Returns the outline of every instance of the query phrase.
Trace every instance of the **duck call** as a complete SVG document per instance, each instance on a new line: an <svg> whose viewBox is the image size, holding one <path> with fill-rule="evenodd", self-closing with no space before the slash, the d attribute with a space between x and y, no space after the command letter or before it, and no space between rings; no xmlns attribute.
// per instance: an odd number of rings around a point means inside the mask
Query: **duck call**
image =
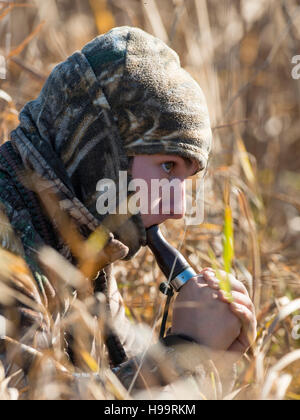
<svg viewBox="0 0 300 420"><path fill-rule="evenodd" d="M182 254L175 248L167 242L160 230L158 225L154 225L146 229L147 237L147 244L151 250L161 270L174 290L178 292L184 284L188 282L191 278L196 276L197 274L189 264Z"/></svg>

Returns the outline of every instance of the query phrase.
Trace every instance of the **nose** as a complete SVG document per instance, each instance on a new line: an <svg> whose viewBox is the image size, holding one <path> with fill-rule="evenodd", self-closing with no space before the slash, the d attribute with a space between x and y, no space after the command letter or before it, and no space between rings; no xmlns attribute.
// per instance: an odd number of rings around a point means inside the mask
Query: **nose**
<svg viewBox="0 0 300 420"><path fill-rule="evenodd" d="M186 211L186 202L185 197L186 199L185 190L185 179L180 179L180 183L174 188L171 189L170 200L170 218L173 219L179 219L183 218Z"/></svg>

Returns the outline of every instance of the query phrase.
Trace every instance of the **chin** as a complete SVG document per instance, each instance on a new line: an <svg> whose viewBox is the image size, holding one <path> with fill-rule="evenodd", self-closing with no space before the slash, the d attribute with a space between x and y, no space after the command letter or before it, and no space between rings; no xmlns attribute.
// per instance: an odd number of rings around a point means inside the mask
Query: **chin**
<svg viewBox="0 0 300 420"><path fill-rule="evenodd" d="M167 220L171 220L174 219L176 220L184 218L182 214L166 214L164 215L156 215L156 217L152 217L149 221L147 221L145 225L147 229L148 228L154 225L159 225L163 223Z"/></svg>
<svg viewBox="0 0 300 420"><path fill-rule="evenodd" d="M164 215L160 216L159 220L155 223L157 224L158 224L158 225L163 223L168 220L176 219L180 219L183 217L180 215L173 215L167 214L169 215Z"/></svg>
<svg viewBox="0 0 300 420"><path fill-rule="evenodd" d="M152 225L157 225L161 224L170 217L167 215L158 215L154 218L150 218L152 219L150 220L147 227L154 226Z"/></svg>

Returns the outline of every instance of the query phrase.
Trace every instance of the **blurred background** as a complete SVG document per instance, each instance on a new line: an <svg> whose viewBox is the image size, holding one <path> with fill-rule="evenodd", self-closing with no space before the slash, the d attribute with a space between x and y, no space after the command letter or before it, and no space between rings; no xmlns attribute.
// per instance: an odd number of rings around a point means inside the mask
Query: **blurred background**
<svg viewBox="0 0 300 420"><path fill-rule="evenodd" d="M20 1L0 1L0 140L4 143L9 137L9 133L18 123L18 113L26 102L36 97L53 67L97 36L116 26L137 26L160 38L178 53L183 66L199 83L207 99L214 136L214 145L205 184L205 222L200 226L189 226L185 233L183 221L166 222L162 229L167 239L177 247L182 243L181 250L197 271L213 264L223 268L224 237L223 230L227 222L223 209L229 206L234 228L234 250L233 269L238 278L244 282L254 300L258 313L260 340L267 334L267 329L282 306L300 296L300 79L292 78L293 57L300 54L300 0L26 0ZM163 299L158 290L162 277L150 252L144 248L131 262L121 262L114 267L129 319L152 325ZM265 369L270 368L283 357L299 348L300 341L291 336L293 313L275 327L265 355ZM300 362L294 362L289 365L290 382L282 395L292 399L300 399ZM255 364L249 361L240 368L240 385L248 385L254 381ZM256 398L256 392L252 389L249 398Z"/></svg>

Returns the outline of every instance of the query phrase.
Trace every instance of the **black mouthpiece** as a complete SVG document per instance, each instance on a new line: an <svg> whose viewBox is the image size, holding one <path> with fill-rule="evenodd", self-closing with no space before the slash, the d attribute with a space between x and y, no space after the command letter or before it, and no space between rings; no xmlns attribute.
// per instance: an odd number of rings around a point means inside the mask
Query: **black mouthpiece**
<svg viewBox="0 0 300 420"><path fill-rule="evenodd" d="M147 235L147 244L153 253L160 268L164 274L167 279L169 279L172 271L171 281L184 271L190 267L188 262L178 250L169 244L163 236L160 230L158 225L155 225L146 229ZM175 259L176 260L175 266L172 272Z"/></svg>

